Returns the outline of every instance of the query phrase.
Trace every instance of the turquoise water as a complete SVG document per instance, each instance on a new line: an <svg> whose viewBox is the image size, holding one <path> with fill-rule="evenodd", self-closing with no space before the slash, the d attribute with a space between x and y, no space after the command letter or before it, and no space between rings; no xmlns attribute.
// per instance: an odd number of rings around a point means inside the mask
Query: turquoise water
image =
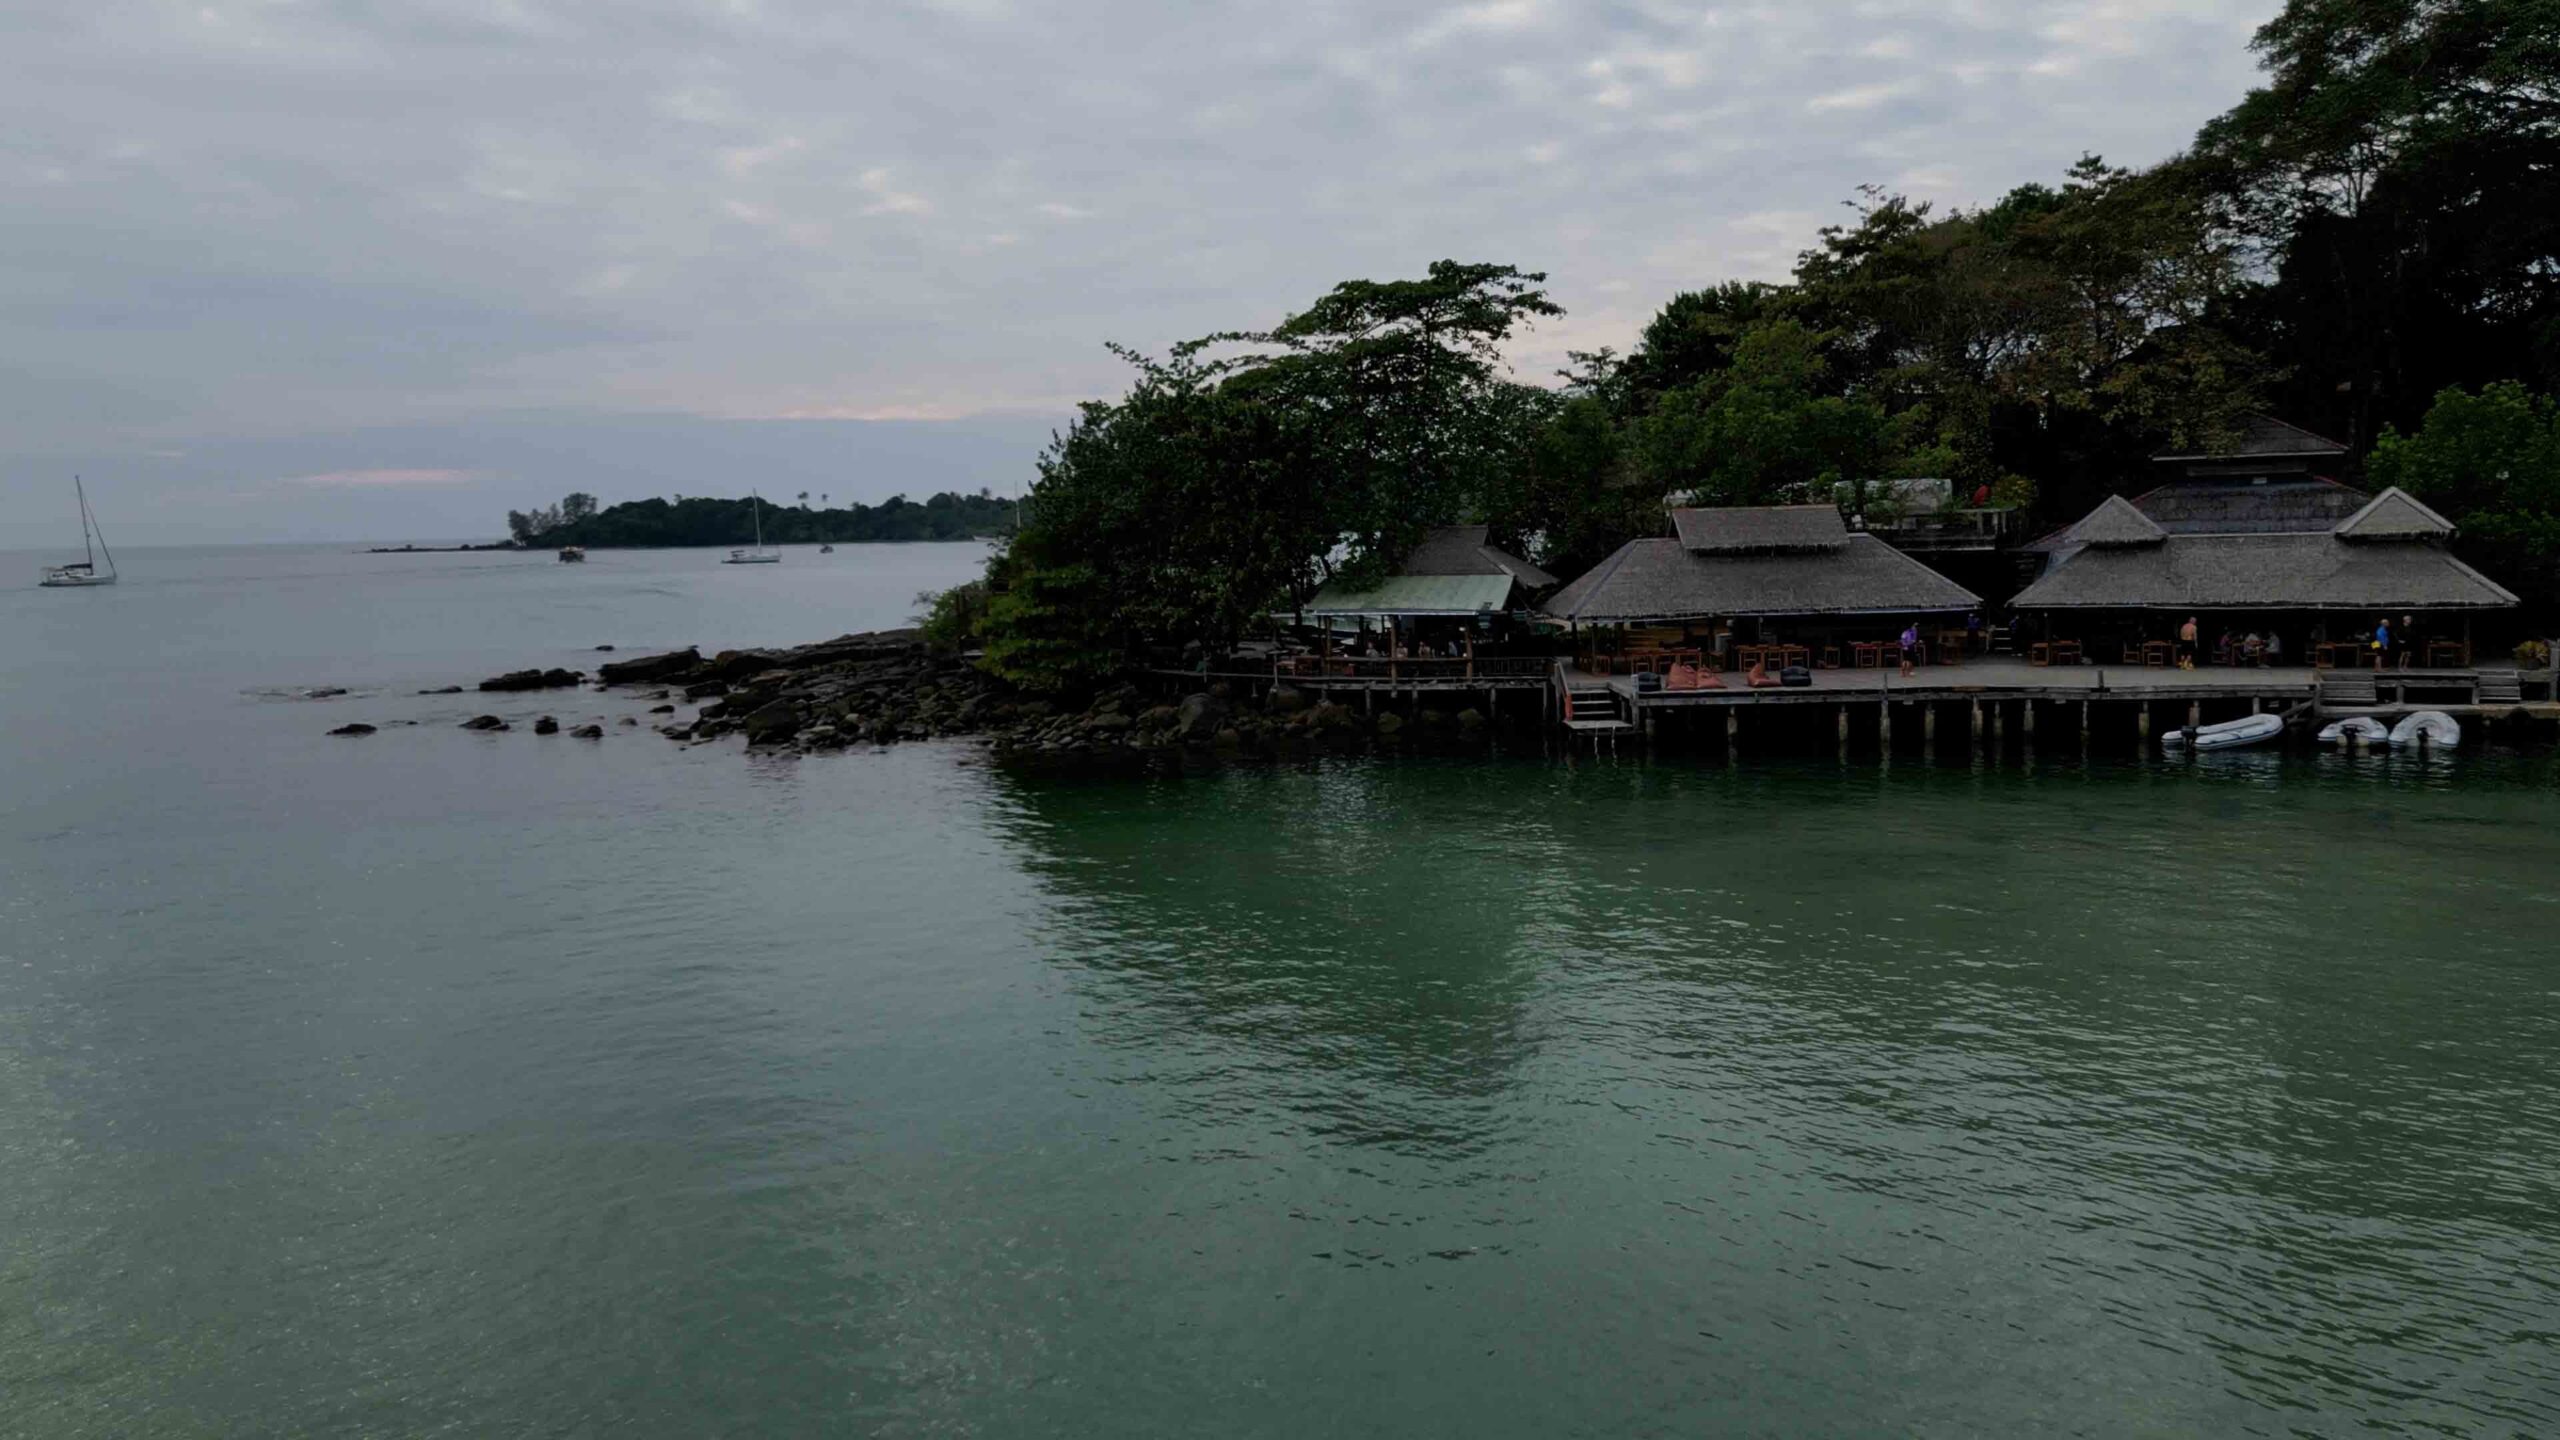
<svg viewBox="0 0 2560 1440"><path fill-rule="evenodd" d="M911 550L794 557L770 576L678 551L550 567L514 558L165 551L159 581L95 593L0 592L0 858L0 1393L26 1435L773 1433L982 1434L2522 1434L2560 1428L2559 773L2548 759L2477 751L2422 763L2222 755L2202 764L2078 766L1343 761L1114 779L1010 772L954 745L758 759L614 727L602 743L454 731L481 699L411 693L529 663L591 663L593 643L788 642L898 620L914 590L967 573L969 553ZM635 707L589 691L489 707L611 721ZM428 722L349 742L321 732L356 718Z"/></svg>

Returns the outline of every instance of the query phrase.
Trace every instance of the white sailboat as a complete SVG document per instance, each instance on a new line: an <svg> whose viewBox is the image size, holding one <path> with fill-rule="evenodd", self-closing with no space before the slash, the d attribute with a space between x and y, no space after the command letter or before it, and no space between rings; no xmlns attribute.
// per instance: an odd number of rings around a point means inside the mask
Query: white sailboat
<svg viewBox="0 0 2560 1440"><path fill-rule="evenodd" d="M754 506L755 532L755 544L750 548L733 548L722 564L779 564L782 557L778 549L766 547L761 539L760 498L751 494L751 501Z"/></svg>
<svg viewBox="0 0 2560 1440"><path fill-rule="evenodd" d="M87 558L80 562L44 568L40 584L49 588L75 588L113 585L117 579L114 562L85 498L85 488L75 475L75 489L83 527L84 550ZM101 573L97 564L102 553L105 557L105 569Z"/></svg>

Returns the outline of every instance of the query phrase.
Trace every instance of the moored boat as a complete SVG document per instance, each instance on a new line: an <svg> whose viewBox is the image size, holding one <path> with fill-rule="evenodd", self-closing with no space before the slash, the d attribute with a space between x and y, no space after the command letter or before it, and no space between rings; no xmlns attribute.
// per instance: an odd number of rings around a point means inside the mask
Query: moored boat
<svg viewBox="0 0 2560 1440"><path fill-rule="evenodd" d="M779 564L782 557L779 551L765 546L761 538L760 497L751 496L755 526L755 544L750 548L734 548L721 563L734 565L755 564Z"/></svg>
<svg viewBox="0 0 2560 1440"><path fill-rule="evenodd" d="M2390 737L2390 729L2377 719L2365 716L2355 716L2336 721L2322 728L2316 736L2322 744L2375 744L2387 741Z"/></svg>
<svg viewBox="0 0 2560 1440"><path fill-rule="evenodd" d="M2163 750L2191 749L2198 751L2226 749L2261 743L2281 735L2286 726L2283 718L2272 714L2261 714L2212 725L2172 730L2162 736Z"/></svg>
<svg viewBox="0 0 2560 1440"><path fill-rule="evenodd" d="M2454 748L2460 744L2461 729L2457 721L2442 711L2418 711L2401 719L2390 731L2389 740L2394 747L2419 746L2438 748Z"/></svg>
<svg viewBox="0 0 2560 1440"><path fill-rule="evenodd" d="M583 563L587 557L585 549L579 546L571 545L562 548L558 553L558 559L565 563Z"/></svg>

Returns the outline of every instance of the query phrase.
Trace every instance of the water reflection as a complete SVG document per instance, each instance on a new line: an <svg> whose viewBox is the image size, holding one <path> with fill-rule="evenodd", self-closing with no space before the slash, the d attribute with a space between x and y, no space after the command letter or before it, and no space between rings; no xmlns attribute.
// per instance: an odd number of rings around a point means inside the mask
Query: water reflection
<svg viewBox="0 0 2560 1440"><path fill-rule="evenodd" d="M1278 1126L1316 1155L1371 1148L1372 1209L1454 1189L1437 1216L1492 1224L1514 1262L1543 1247L1643 1251L1673 1274L1713 1261L1727 1347L1802 1371L1801 1325L1954 1355L2009 1352L2020 1313L2086 1315L2114 1345L2052 1339L2053 1355L2174 1394L2174 1424L2231 1430L2292 1408L2469 1430L2487 1420L2559 1422L2560 1366L2511 1339L2560 1326L2560 1301L2514 1278L2560 1265L2560 1227L2546 1217L2560 1111L2540 1063L2560 1029L2548 977L2547 878L2560 858L2544 761L2271 753L2031 770L1806 766L1340 764L1144 786L1008 776L1009 842L1054 900L1043 938L1088 999L1083 1021L1126 1084L1155 1088L1198 1148ZM1669 1328L1691 1307L1639 1266L1616 1301ZM1896 1314L1930 1314L1934 1339L1916 1340Z"/></svg>

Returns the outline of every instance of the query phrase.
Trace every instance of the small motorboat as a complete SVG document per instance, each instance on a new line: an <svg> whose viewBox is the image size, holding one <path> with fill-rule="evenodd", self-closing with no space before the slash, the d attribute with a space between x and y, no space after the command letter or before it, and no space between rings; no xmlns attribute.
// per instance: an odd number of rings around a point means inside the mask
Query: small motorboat
<svg viewBox="0 0 2560 1440"><path fill-rule="evenodd" d="M819 553L826 554L834 553L834 546L830 543L822 543L819 549Z"/></svg>
<svg viewBox="0 0 2560 1440"><path fill-rule="evenodd" d="M586 552L583 547L573 545L562 548L558 553L558 559L565 563L583 563L587 557Z"/></svg>
<svg viewBox="0 0 2560 1440"><path fill-rule="evenodd" d="M2174 729L2163 735L2161 743L2164 750L2192 749L2198 752L2240 747L2260 743L2280 736L2285 728L2285 721L2278 715L2261 714L2201 727Z"/></svg>
<svg viewBox="0 0 2560 1440"><path fill-rule="evenodd" d="M2373 717L2355 716L2334 722L2322 728L2317 734L2318 742L2325 744L2378 744L2386 742L2390 737L2390 729Z"/></svg>
<svg viewBox="0 0 2560 1440"><path fill-rule="evenodd" d="M2457 721L2443 712L2430 710L2413 713L2400 720L2389 732L2389 743L2395 747L2416 746L2451 749L2459 746L2462 731Z"/></svg>

